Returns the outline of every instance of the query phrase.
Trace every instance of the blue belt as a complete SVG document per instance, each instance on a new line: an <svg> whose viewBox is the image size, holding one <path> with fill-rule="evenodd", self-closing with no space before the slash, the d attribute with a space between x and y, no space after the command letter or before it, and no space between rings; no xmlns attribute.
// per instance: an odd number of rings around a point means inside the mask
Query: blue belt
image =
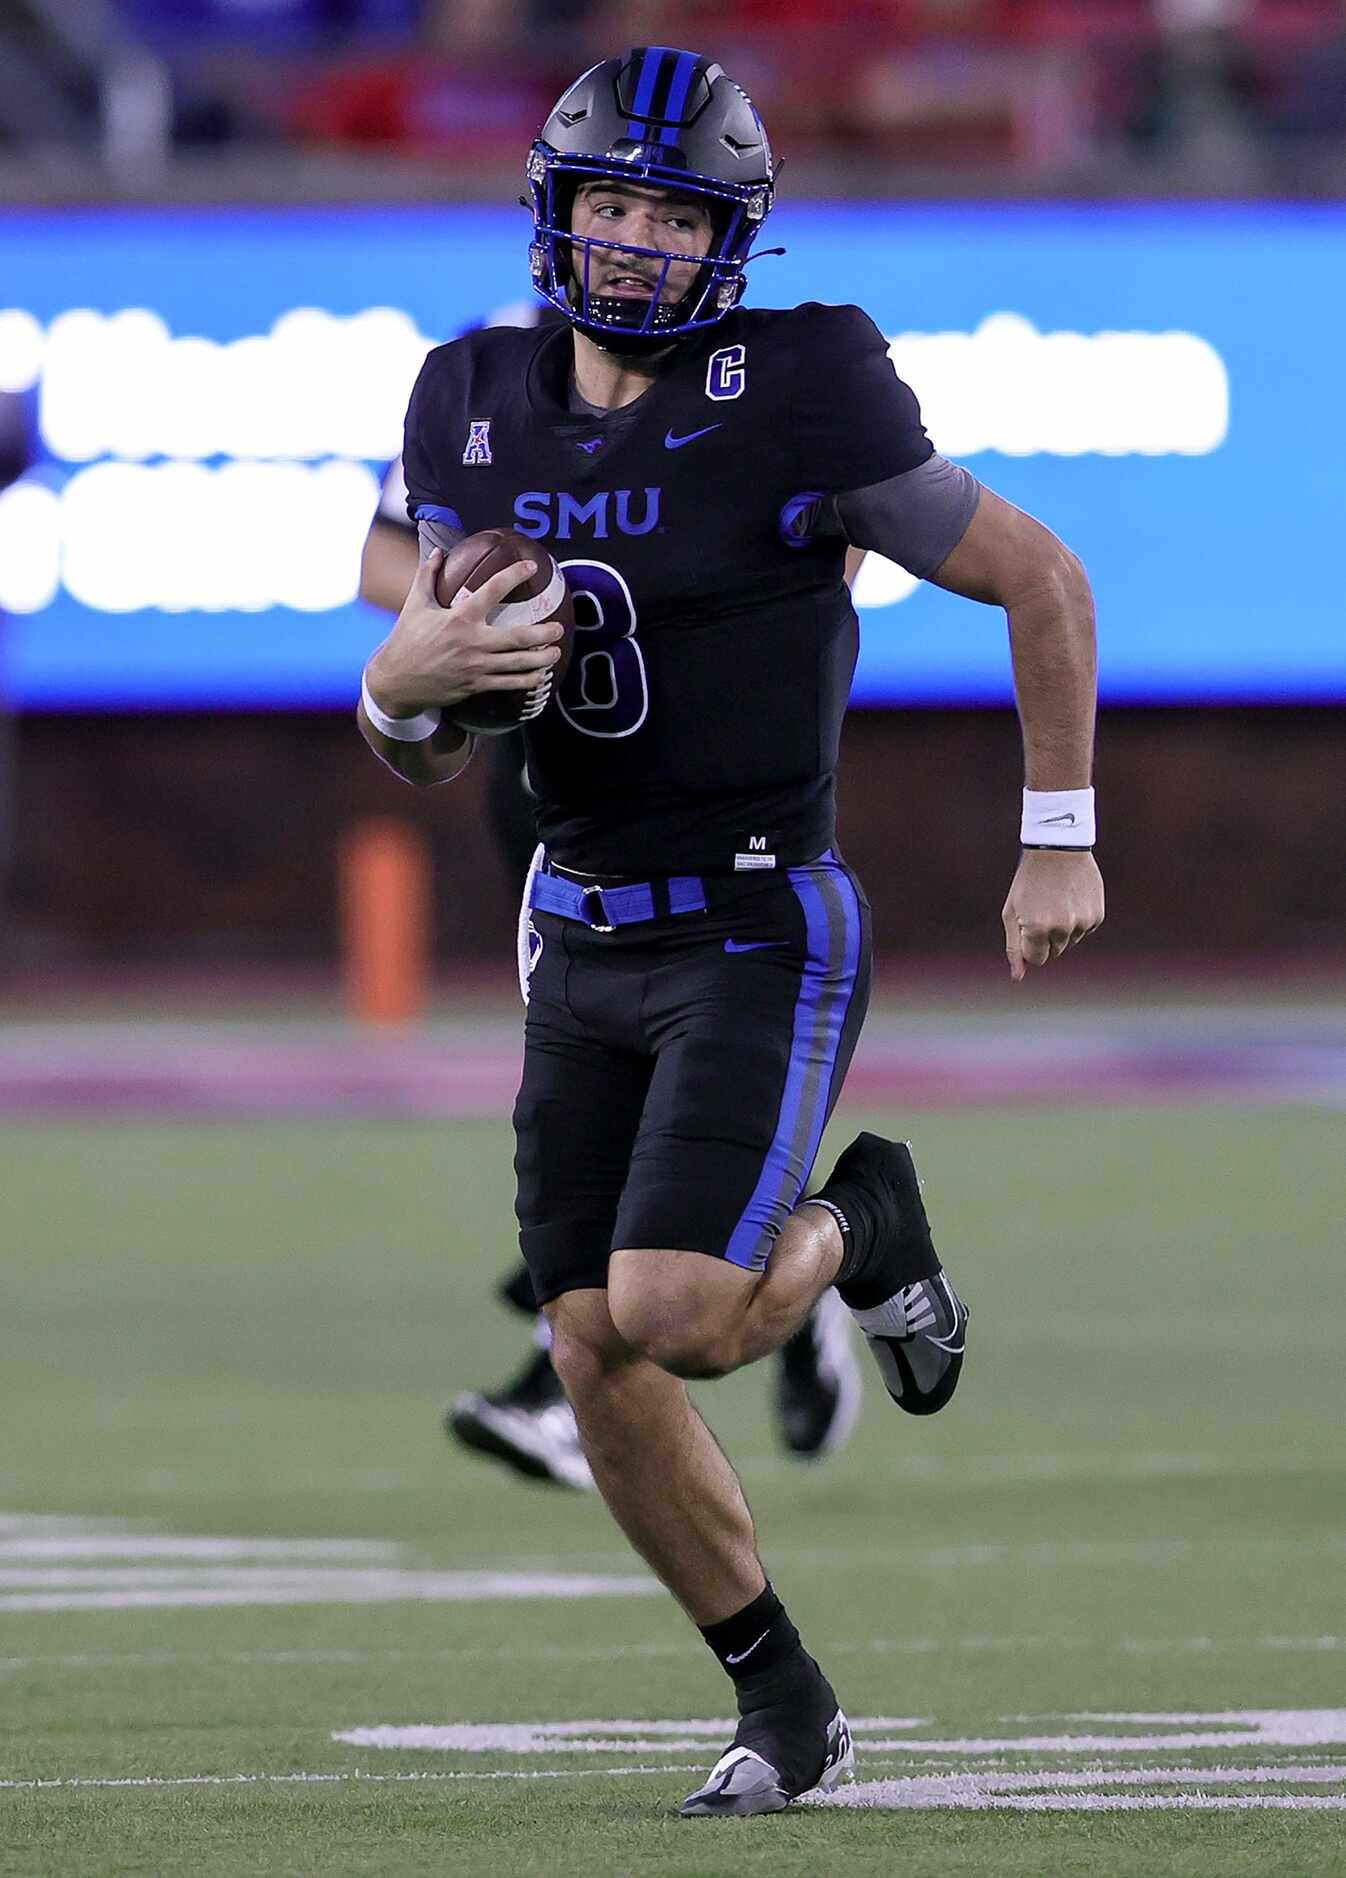
<svg viewBox="0 0 1346 1878"><path fill-rule="evenodd" d="M529 907L581 922L596 931L609 931L666 915L705 911L708 903L703 882L699 877L672 877L653 881L604 886L589 885L541 870L533 878L529 899Z"/></svg>

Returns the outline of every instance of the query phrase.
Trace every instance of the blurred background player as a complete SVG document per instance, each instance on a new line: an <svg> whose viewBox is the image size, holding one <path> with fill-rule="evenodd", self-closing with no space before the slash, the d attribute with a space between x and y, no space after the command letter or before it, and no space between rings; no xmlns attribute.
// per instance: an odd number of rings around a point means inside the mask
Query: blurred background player
<svg viewBox="0 0 1346 1878"><path fill-rule="evenodd" d="M592 1491L595 1482L580 1445L574 1414L552 1363L550 1326L537 1311L527 1269L522 1260L500 1280L498 1295L507 1306L534 1319L535 1350L512 1378L493 1390L467 1390L455 1397L444 1418L449 1434L470 1450L498 1459L523 1476ZM806 1322L778 1353L773 1392L775 1423L785 1451L803 1461L819 1459L840 1449L852 1431L861 1403L861 1381L847 1311L835 1291L827 1290ZM417 530L407 519L406 487L400 457L389 466L363 551L360 589L363 600L395 616L400 610L419 563ZM537 844L521 732L481 740L490 771L488 800L493 832L512 879L522 887ZM502 306L484 323L491 326L565 325L564 316L542 303L525 301ZM848 556L847 579L853 580L863 555L853 549Z"/></svg>

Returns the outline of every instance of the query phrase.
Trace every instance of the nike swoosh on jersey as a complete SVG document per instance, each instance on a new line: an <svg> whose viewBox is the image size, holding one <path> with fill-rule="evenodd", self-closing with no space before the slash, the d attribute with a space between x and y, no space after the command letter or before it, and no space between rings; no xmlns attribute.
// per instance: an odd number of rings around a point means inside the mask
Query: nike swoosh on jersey
<svg viewBox="0 0 1346 1878"><path fill-rule="evenodd" d="M785 942L738 942L731 939L725 939L724 950L728 953L734 954L749 952L760 949L777 948Z"/></svg>
<svg viewBox="0 0 1346 1878"><path fill-rule="evenodd" d="M677 449L721 427L718 422L702 429L676 437L671 430L667 431L664 440L665 448L671 450Z"/></svg>

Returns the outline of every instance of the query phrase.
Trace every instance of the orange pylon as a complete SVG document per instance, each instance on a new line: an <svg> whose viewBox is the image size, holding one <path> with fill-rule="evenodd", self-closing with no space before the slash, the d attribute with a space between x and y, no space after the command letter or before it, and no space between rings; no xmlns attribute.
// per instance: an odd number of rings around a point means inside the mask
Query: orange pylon
<svg viewBox="0 0 1346 1878"><path fill-rule="evenodd" d="M378 1025L405 1025L419 1017L425 1008L430 946L430 858L425 838L415 827L391 818L374 818L355 825L344 838L340 852L340 886L343 979L348 1012L359 1022Z"/></svg>

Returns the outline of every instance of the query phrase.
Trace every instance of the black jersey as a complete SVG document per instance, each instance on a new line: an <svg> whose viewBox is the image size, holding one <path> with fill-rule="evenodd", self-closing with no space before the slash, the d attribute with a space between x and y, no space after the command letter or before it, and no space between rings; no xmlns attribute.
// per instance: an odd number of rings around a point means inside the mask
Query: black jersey
<svg viewBox="0 0 1346 1878"><path fill-rule="evenodd" d="M739 310L681 345L649 392L606 420L571 410L567 394L573 355L569 333L485 328L430 353L411 397L404 448L409 514L468 532L509 524L548 547L565 570L576 604L577 634L570 672L527 733L529 778L537 797L539 833L555 862L599 874L702 873L800 865L828 849L834 830L834 769L858 641L839 534L809 532L819 498L876 483L921 465L932 453L914 395L894 374L881 333L859 308L808 304L787 311Z"/></svg>

